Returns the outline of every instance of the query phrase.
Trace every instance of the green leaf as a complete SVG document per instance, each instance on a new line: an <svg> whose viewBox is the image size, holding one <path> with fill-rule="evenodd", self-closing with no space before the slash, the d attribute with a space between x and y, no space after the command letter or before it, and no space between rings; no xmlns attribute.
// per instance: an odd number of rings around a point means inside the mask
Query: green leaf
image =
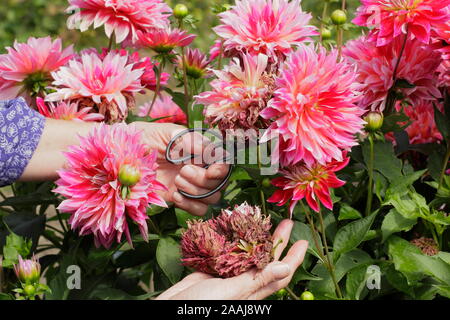
<svg viewBox="0 0 450 320"><path fill-rule="evenodd" d="M357 247L364 239L366 235L370 229L372 225L377 213L375 212L369 216L350 223L339 229L334 240L333 253L334 251L334 259L337 260L339 256L346 252L350 251Z"/></svg>
<svg viewBox="0 0 450 320"><path fill-rule="evenodd" d="M146 300L157 295L162 292L153 292L137 296L130 295L126 292L119 289L113 288L108 287L104 285L100 285L92 293L91 297L103 300Z"/></svg>
<svg viewBox="0 0 450 320"><path fill-rule="evenodd" d="M445 115L441 112L439 110L436 106L434 106L435 114L435 119L436 125L444 138L447 142L450 142L450 121L446 115Z"/></svg>
<svg viewBox="0 0 450 320"><path fill-rule="evenodd" d="M396 113L398 114L393 114L384 118L383 123L381 130L384 134L385 133L393 132L402 130L402 126L401 126L397 123L404 123L409 121L410 119L405 114L401 113Z"/></svg>
<svg viewBox="0 0 450 320"><path fill-rule="evenodd" d="M378 141L374 143L374 169L380 173L390 181L392 182L396 181L402 177L402 161L396 157L392 143L388 142L382 142ZM363 143L363 153L365 162L368 168L368 162L370 158L370 146L368 142Z"/></svg>
<svg viewBox="0 0 450 320"><path fill-rule="evenodd" d="M411 230L413 226L417 223L417 218L409 219L398 213L397 209L391 209L385 217L382 223L381 229L382 233L382 242L385 242L387 238L394 233L402 231L407 231Z"/></svg>
<svg viewBox="0 0 450 320"><path fill-rule="evenodd" d="M408 282L406 277L400 272L395 269L395 266L390 263L386 263L381 265L382 271L390 285L391 285L396 289L412 297L414 297L414 293L413 286L411 286Z"/></svg>
<svg viewBox="0 0 450 320"><path fill-rule="evenodd" d="M445 262L437 257L432 256L428 256L421 253L416 253L412 252L412 257L416 262L416 263L424 273L434 278L439 280L448 285L450 285L450 265Z"/></svg>
<svg viewBox="0 0 450 320"><path fill-rule="evenodd" d="M422 170L420 171L413 172L413 173L403 177L400 179L392 182L388 190L388 193L395 194L393 193L398 193L406 191L408 191L408 187L412 186L414 182L415 182L423 176L427 170Z"/></svg>
<svg viewBox="0 0 450 320"><path fill-rule="evenodd" d="M350 271L347 276L346 283L346 295L348 299L355 300L359 300L364 299L368 292L367 285L367 265L362 265Z"/></svg>
<svg viewBox="0 0 450 320"><path fill-rule="evenodd" d="M352 220L362 218L362 216L360 212L350 206L346 204L342 204L340 209L338 219L339 221L346 220Z"/></svg>
<svg viewBox="0 0 450 320"><path fill-rule="evenodd" d="M198 217L194 216L186 211L182 210L183 209L176 208L175 210L176 218L177 216L178 225L182 227L183 228L187 228L187 221L192 220L201 220L201 217Z"/></svg>
<svg viewBox="0 0 450 320"><path fill-rule="evenodd" d="M177 283L181 278L184 268L181 263L181 254L179 245L173 238L165 237L160 239L158 243L156 254L156 258L159 266L160 266L164 273L173 284Z"/></svg>
<svg viewBox="0 0 450 320"><path fill-rule="evenodd" d="M291 234L291 238L290 239L291 243L294 243L300 240L305 240L309 241L308 252L320 259L320 256L317 250L313 236L311 230L309 226L301 222L295 221L293 229ZM318 243L321 249L319 250L323 250L322 243L319 236L318 238L317 236Z"/></svg>
<svg viewBox="0 0 450 320"><path fill-rule="evenodd" d="M25 258L30 254L31 250L32 244L31 240L26 240L22 237L12 232L6 237L6 243L3 249L3 262L2 264L4 268L11 268L18 263L18 259L19 255Z"/></svg>
<svg viewBox="0 0 450 320"><path fill-rule="evenodd" d="M438 289L437 293L442 296L447 298L450 299L450 287L449 285L445 286L441 285L434 285L435 288Z"/></svg>
<svg viewBox="0 0 450 320"><path fill-rule="evenodd" d="M437 256L442 260L448 264L450 265L450 253L442 251L440 251Z"/></svg>

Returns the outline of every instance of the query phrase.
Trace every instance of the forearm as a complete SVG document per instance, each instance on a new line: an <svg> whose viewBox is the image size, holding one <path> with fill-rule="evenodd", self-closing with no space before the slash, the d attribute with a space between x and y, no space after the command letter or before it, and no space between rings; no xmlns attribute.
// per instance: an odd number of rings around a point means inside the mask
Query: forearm
<svg viewBox="0 0 450 320"><path fill-rule="evenodd" d="M53 180L57 179L57 171L63 167L65 162L65 158L62 152L67 151L68 147L79 143L79 136L85 136L98 124L94 123L80 122L60 120L47 119L45 125L39 144L19 181L38 181Z"/></svg>

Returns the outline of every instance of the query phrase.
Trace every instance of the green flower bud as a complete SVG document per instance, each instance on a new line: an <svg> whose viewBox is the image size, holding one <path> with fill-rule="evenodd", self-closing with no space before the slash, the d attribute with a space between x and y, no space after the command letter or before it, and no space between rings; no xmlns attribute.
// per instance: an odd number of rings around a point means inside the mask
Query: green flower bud
<svg viewBox="0 0 450 320"><path fill-rule="evenodd" d="M286 296L287 294L287 290L283 288L283 289L280 290L275 293L275 296L278 298L282 298Z"/></svg>
<svg viewBox="0 0 450 320"><path fill-rule="evenodd" d="M124 186L128 186L128 187L136 185L140 180L141 176L140 170L130 165L124 165L120 168L119 175L119 182Z"/></svg>
<svg viewBox="0 0 450 320"><path fill-rule="evenodd" d="M185 4L177 4L174 9L173 11L174 17L178 19L182 19L186 17L189 13L189 11Z"/></svg>
<svg viewBox="0 0 450 320"><path fill-rule="evenodd" d="M331 19L334 24L339 26L345 24L347 21L347 14L342 10L335 10L331 15Z"/></svg>
<svg viewBox="0 0 450 320"><path fill-rule="evenodd" d="M366 127L366 129L369 131L375 131L379 130L383 126L383 122L384 118L382 113L376 112L371 112L367 114L367 116L363 119L367 122Z"/></svg>
<svg viewBox="0 0 450 320"><path fill-rule="evenodd" d="M327 40L331 39L332 35L331 30L327 28L322 28L321 31L321 35L323 40Z"/></svg>
<svg viewBox="0 0 450 320"><path fill-rule="evenodd" d="M309 291L305 291L301 294L300 299L303 300L314 300L315 298L313 294Z"/></svg>
<svg viewBox="0 0 450 320"><path fill-rule="evenodd" d="M36 293L36 288L32 285L25 285L23 289L26 296L30 297L34 297Z"/></svg>
<svg viewBox="0 0 450 320"><path fill-rule="evenodd" d="M268 188L271 187L272 183L271 185L271 180L269 178L265 178L264 180L263 178L262 185L264 188Z"/></svg>

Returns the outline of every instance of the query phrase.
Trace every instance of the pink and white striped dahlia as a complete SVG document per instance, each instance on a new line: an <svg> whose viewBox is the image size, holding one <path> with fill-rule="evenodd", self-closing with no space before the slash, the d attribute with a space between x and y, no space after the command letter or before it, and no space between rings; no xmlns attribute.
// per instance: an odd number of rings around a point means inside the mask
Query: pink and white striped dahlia
<svg viewBox="0 0 450 320"><path fill-rule="evenodd" d="M252 129L263 128L267 126L267 120L260 118L260 112L266 105L272 94L273 80L271 75L267 74L266 70L268 62L268 56L261 54L254 56L247 54L242 56L242 64L238 58L235 58L231 64L227 66L221 71L213 71L218 79L211 81L212 91L204 92L196 97L197 103L205 105L205 116L207 121L213 125L217 125L221 130L232 129Z"/></svg>
<svg viewBox="0 0 450 320"><path fill-rule="evenodd" d="M44 100L40 97L36 99L37 108L39 112L43 115L48 118L54 119L69 120L77 121L94 122L99 122L104 120L104 116L98 113L94 113L92 107L79 108L79 103L76 102L72 103L63 101L59 102L55 105L54 103L50 103L46 104Z"/></svg>
<svg viewBox="0 0 450 320"><path fill-rule="evenodd" d="M151 103L147 103L140 107L138 115L141 117L145 117L149 116L154 119L165 118L155 121L158 123L168 123L187 124L187 119L186 115L176 103L175 103L170 95L162 92L155 102L151 110L150 111Z"/></svg>
<svg viewBox="0 0 450 320"><path fill-rule="evenodd" d="M228 11L219 14L222 23L214 29L217 34L225 40L224 45L225 51L230 52L236 51L246 53L256 54L261 53L268 55L273 59L277 59L277 57L284 56L291 52L293 46L297 46L305 41L311 41L310 37L318 34L316 28L308 24L313 16L302 11L300 0L237 0L235 5Z"/></svg>
<svg viewBox="0 0 450 320"><path fill-rule="evenodd" d="M47 95L46 100L52 102L56 101L69 100L69 101L78 100L82 101L82 105L89 105L86 100L92 101L98 111L105 116L105 120L109 122L121 121L127 116L129 108L133 107L134 103L134 94L143 90L141 83L141 78L144 72L144 69L135 69L135 65L129 62L129 56L114 52L110 52L102 60L97 53L88 53L82 54L80 60L71 60L67 66L62 67L56 72L52 73L54 80L53 85L56 92Z"/></svg>
<svg viewBox="0 0 450 320"><path fill-rule="evenodd" d="M244 202L241 206L236 205L233 210L222 210L221 215L216 218L205 221L194 220L188 223L188 229L182 234L181 247L183 257L182 261L185 266L191 267L198 271L225 278L237 276L253 268L262 269L273 260L273 240L270 232L271 226L270 218L261 214L260 208L251 206Z"/></svg>
<svg viewBox="0 0 450 320"><path fill-rule="evenodd" d="M329 55L323 47L319 47L317 52L313 45L299 47L297 51L290 55L282 67L279 76L276 80L276 86L273 100L269 101L268 107L261 112L261 117L274 120L267 132L267 136L280 135L280 159L283 166L291 165L304 161L310 166L317 162L323 165L334 160L342 161L342 151L351 149L356 143L355 135L361 132L364 122L361 117L363 111L355 105L358 98L353 89L353 83L356 77L354 69L344 61L336 62L338 54L334 49Z"/></svg>
<svg viewBox="0 0 450 320"><path fill-rule="evenodd" d="M149 48L153 50L158 53L165 54L172 52L175 48L180 47L186 47L192 43L196 36L185 31L178 29L171 29L169 26L168 28L152 30L147 32L138 32L139 45L145 47Z"/></svg>
<svg viewBox="0 0 450 320"><path fill-rule="evenodd" d="M36 88L43 89L52 81L51 73L67 63L73 56L73 45L63 50L61 38L53 41L50 37L40 38L34 38L30 37L26 43L21 43L15 42L13 47L7 47L7 54L0 55L0 100L12 99L21 96L28 98L30 94L37 94Z"/></svg>
<svg viewBox="0 0 450 320"><path fill-rule="evenodd" d="M148 217L146 211L150 204L167 207L164 201L156 192L167 189L156 180L157 159L157 153L149 149L141 140L141 132L134 127L121 124L109 126L103 124L96 128L86 137L80 137L80 146L71 146L65 154L67 161L67 166L58 172L60 179L56 182L57 188L53 191L60 194L66 198L58 208L61 212L71 213L70 222L72 229L79 230L80 235L93 234L96 246L103 246L108 249L115 240L120 243L123 233L131 245L131 238L127 218L137 224L144 239L148 240L147 221Z"/></svg>
<svg viewBox="0 0 450 320"><path fill-rule="evenodd" d="M110 38L115 32L116 42L120 43L126 40L130 41L134 43L138 40L137 35L138 31L146 32L155 29L166 28L170 24L168 19L172 11L168 5L162 0L69 0L70 7L66 11L70 13L75 12L68 18L68 25L69 29L78 29L83 32L93 25L95 29L104 25L106 35Z"/></svg>
<svg viewBox="0 0 450 320"><path fill-rule="evenodd" d="M442 87L446 87L448 91L449 96L450 94L450 59L449 59L442 62L438 69L439 75L439 85Z"/></svg>
<svg viewBox="0 0 450 320"><path fill-rule="evenodd" d="M279 206L283 206L290 200L289 209L291 216L296 205L300 200L305 199L310 207L318 213L321 203L327 208L333 210L333 203L331 198L329 189L342 187L346 183L336 177L336 172L341 170L348 165L350 158L347 158L345 152L343 156L344 161L333 161L324 165L317 163L309 165L303 162L284 169L279 172L284 176L272 179L272 184L279 189L268 199L268 202L275 203Z"/></svg>
<svg viewBox="0 0 450 320"><path fill-rule="evenodd" d="M369 35L368 40L375 41L377 46L383 46L389 43L399 36L409 33L413 37L426 44L430 43L432 29L435 25L446 22L450 19L450 15L447 8L450 4L450 0L361 0L362 6L358 8L356 17L352 22L358 25L374 28Z"/></svg>
<svg viewBox="0 0 450 320"><path fill-rule="evenodd" d="M400 38L396 39L388 45L382 47L378 47L373 43L368 42L364 36L356 40L349 41L343 51L348 60L357 67L357 77L358 89L362 94L362 98L359 102L360 107L365 110L384 111L387 96L389 91L394 85L394 72L402 47L404 41ZM404 52L397 70L396 79L405 82L410 85L401 85L396 87L396 92L406 100L412 103L422 100L433 100L442 96L437 88L437 80L436 71L441 61L441 54L427 45L423 45L419 40L412 40L407 42Z"/></svg>

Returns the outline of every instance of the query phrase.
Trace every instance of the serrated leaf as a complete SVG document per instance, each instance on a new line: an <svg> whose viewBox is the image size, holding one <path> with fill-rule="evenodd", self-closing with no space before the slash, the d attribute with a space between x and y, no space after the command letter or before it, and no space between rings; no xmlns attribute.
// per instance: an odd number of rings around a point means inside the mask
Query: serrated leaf
<svg viewBox="0 0 450 320"><path fill-rule="evenodd" d="M181 278L184 268L181 263L181 254L179 245L173 238L165 237L161 238L158 244L156 252L156 257L158 264L172 284L177 283Z"/></svg>

